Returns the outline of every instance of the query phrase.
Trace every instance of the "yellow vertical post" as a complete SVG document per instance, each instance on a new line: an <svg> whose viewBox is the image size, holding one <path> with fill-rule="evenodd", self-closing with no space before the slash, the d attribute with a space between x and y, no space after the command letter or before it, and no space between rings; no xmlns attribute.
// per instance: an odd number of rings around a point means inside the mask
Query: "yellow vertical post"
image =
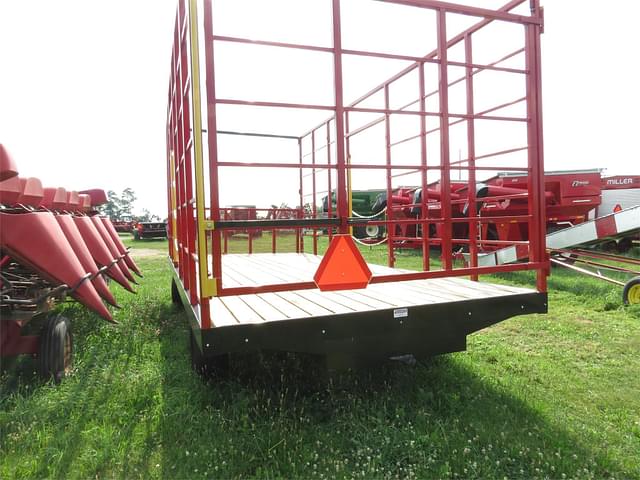
<svg viewBox="0 0 640 480"><path fill-rule="evenodd" d="M172 238L173 246L173 256L172 260L176 265L179 260L177 238L177 203L176 190L175 167L175 155L173 150L171 150L170 155L170 196L171 216L170 221L173 234Z"/></svg>
<svg viewBox="0 0 640 480"><path fill-rule="evenodd" d="M207 221L205 214L205 193L203 159L202 132L201 103L200 76L197 6L197 0L189 0L189 17L191 81L193 128L193 155L195 167L196 212L198 233L197 242L200 286L201 297L217 296L218 291L216 279L208 277L208 261L206 231L212 229L211 222Z"/></svg>

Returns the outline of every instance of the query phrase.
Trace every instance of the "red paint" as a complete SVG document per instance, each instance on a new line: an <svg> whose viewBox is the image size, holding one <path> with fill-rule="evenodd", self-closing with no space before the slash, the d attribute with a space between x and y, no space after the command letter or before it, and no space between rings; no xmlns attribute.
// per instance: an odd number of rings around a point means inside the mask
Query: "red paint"
<svg viewBox="0 0 640 480"><path fill-rule="evenodd" d="M0 143L0 182L7 180L18 175L17 167L13 159L6 149L3 144Z"/></svg>
<svg viewBox="0 0 640 480"><path fill-rule="evenodd" d="M22 192L22 187L20 179L16 176L13 176L4 181L0 182L0 204L7 205L12 205L16 204Z"/></svg>
<svg viewBox="0 0 640 480"><path fill-rule="evenodd" d="M117 232L116 229L110 219L106 217L99 217L103 223L105 227L107 232L110 236L114 243L119 253L124 256L123 258L127 266L132 270L139 276L142 277L142 273L137 265L130 256L128 251L124 245Z"/></svg>
<svg viewBox="0 0 640 480"><path fill-rule="evenodd" d="M44 188L44 193L43 200L41 205L47 209L52 210L64 211L67 207L67 193L65 189L61 187L57 188L52 187Z"/></svg>
<svg viewBox="0 0 640 480"><path fill-rule="evenodd" d="M91 273L93 277L92 282L97 292L105 301L114 306L118 306L116 301L102 276L98 274L98 267L93 259L89 250L77 226L70 215L57 215L55 218L81 264L85 272Z"/></svg>
<svg viewBox="0 0 640 480"><path fill-rule="evenodd" d="M604 217L598 218L595 221L596 230L598 238L603 238L613 236L617 234L617 228L614 215L609 215Z"/></svg>
<svg viewBox="0 0 640 480"><path fill-rule="evenodd" d="M41 181L36 178L29 178L23 179L21 178L22 192L17 201L19 204L31 206L35 208L39 207L43 200L44 196L44 190Z"/></svg>
<svg viewBox="0 0 640 480"><path fill-rule="evenodd" d="M0 222L3 227L0 231L0 243L9 255L20 263L31 268L41 276L55 285L65 284L72 288L77 287L72 296L81 303L97 313L104 318L111 321L111 315L102 302L97 292L90 281L80 282L86 273L59 225L52 213L45 212L16 214L0 214Z"/></svg>
<svg viewBox="0 0 640 480"><path fill-rule="evenodd" d="M96 207L104 204L108 202L107 196L104 190L100 189L90 189L77 192L80 194L90 195L89 196L91 200L91 206Z"/></svg>
<svg viewBox="0 0 640 480"><path fill-rule="evenodd" d="M21 335L22 323L20 320L2 319L2 328L0 328L0 357L9 357L24 354L37 354L39 350L39 336L33 335Z"/></svg>
<svg viewBox="0 0 640 480"><path fill-rule="evenodd" d="M97 264L102 267L109 267L105 273L124 288L130 292L135 293L122 272L118 264L113 261L115 260L94 224L90 218L85 216L72 217L73 218L92 256Z"/></svg>
<svg viewBox="0 0 640 480"><path fill-rule="evenodd" d="M115 243L108 232L102 221L100 216L89 217L99 233L104 243L107 247L113 259L118 259L117 263L125 277L132 283L137 283L123 260L123 256L119 253Z"/></svg>
<svg viewBox="0 0 640 480"><path fill-rule="evenodd" d="M602 177L602 190L615 190L619 189L640 188L640 176L636 175L618 175L620 176Z"/></svg>

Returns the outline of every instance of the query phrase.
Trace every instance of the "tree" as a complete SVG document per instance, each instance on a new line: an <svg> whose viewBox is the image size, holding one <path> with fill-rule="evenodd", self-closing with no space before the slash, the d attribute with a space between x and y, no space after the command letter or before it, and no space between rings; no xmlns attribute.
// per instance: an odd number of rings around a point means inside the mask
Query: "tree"
<svg viewBox="0 0 640 480"><path fill-rule="evenodd" d="M131 217L134 203L136 199L135 193L131 188L127 187L118 195L115 191L109 190L107 193L108 202L101 207L101 212L112 220L117 221L123 220L123 217Z"/></svg>
<svg viewBox="0 0 640 480"><path fill-rule="evenodd" d="M110 190L107 193L108 202L106 204L102 205L100 209L101 213L107 216L112 220L116 220L120 219L121 215L120 200L117 194L114 191Z"/></svg>
<svg viewBox="0 0 640 480"><path fill-rule="evenodd" d="M143 209L143 213L137 217L137 221L144 222L149 222L160 221L160 217L156 215L151 213L148 209Z"/></svg>
<svg viewBox="0 0 640 480"><path fill-rule="evenodd" d="M121 216L131 216L132 214L133 206L137 198L134 192L131 188L127 187L122 192L120 199Z"/></svg>

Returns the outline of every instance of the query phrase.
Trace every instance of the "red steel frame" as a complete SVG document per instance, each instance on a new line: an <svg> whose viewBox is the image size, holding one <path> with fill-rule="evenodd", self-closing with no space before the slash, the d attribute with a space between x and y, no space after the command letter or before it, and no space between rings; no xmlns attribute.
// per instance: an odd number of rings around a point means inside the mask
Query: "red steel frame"
<svg viewBox="0 0 640 480"><path fill-rule="evenodd" d="M209 297L218 296L317 288L313 282L288 283L251 287L226 288L221 281L224 232L238 227L225 220L225 210L220 207L218 182L221 167L266 168L297 168L299 172L300 211L308 197L314 213L306 223L256 223L256 228L273 229L305 227L313 230L312 252L318 254L317 230L327 228L330 237L334 228L341 233L348 233L355 220L351 215L350 196L350 175L360 169L380 169L386 173L387 198L391 199L393 171L419 172L421 187L426 191L429 170L439 172L442 191L438 219L423 213L420 219L394 220L394 207L389 203L386 220L370 221L371 224L386 225L389 233L388 250L389 265L394 266L393 227L403 221L422 226L423 272L373 276L372 283L468 275L475 279L480 275L508 271L535 270L537 274L537 290L545 293L548 264L545 243L540 40L543 24L543 13L538 0L512 0L497 11L432 0L383 0L389 3L433 10L436 14L437 49L422 57L345 49L342 45L341 0L328 0L332 7L333 47L325 47L214 35L212 0L204 0L201 11L197 0L179 0L174 34L167 116L167 147L170 256L192 305L199 308L200 328L210 328ZM280 48L324 52L333 55L333 105L308 104L219 98L216 94L214 42L230 42ZM531 177L528 188L528 215L516 217L500 217L500 221L525 220L529 222L528 260L520 264L478 267L478 226L494 219L478 217L474 189L470 188L470 217L451 219L451 171L468 171L468 181L474 186L479 171L524 171ZM331 112L331 118L301 135L281 135L217 131L217 105L316 110ZM299 163L220 161L218 154L218 136L223 134L274 137L298 142ZM343 59L345 55L363 56L414 62L349 105L345 105L343 95ZM490 64L475 64L473 58L473 35L493 22L510 22L523 26L524 46ZM474 111L474 76L484 71L524 75L527 95L519 99L478 112ZM476 156L475 121L480 119L524 123L527 130L527 146ZM350 142L353 137L381 122L385 125L386 160L385 165L350 163ZM390 85L417 69L419 81L419 98L401 108L390 108ZM457 221L469 222L469 267L454 269L451 227ZM420 134L392 143L390 132L391 118L408 115L420 118ZM464 122L467 128L468 155L466 159L450 161L449 127ZM316 218L317 174L323 170L327 175L327 194L336 191L336 212L330 200L328 219ZM418 164L393 164L392 147L415 138L420 138L420 157ZM527 151L527 166L520 168L478 165L479 161L518 151ZM479 18L476 24L451 38L447 36L447 14L460 14ZM463 81L465 85L466 111L459 113L449 111L449 88ZM440 157L437 166L427 163L428 135L439 133ZM379 114L379 118L361 127L349 130L349 114L353 113ZM438 68L438 89L432 92L425 91L425 67L429 63ZM526 105L526 117L499 116L496 111L520 103ZM442 269L432 270L429 256L432 244L439 244L442 252ZM362 107L363 102L381 91L384 96L384 108ZM448 60L449 49L462 42L464 49L464 62ZM525 66L521 69L500 66L504 61L523 54ZM426 100L435 94L439 99L439 111L427 111ZM449 79L449 66L463 67L466 74L453 80ZM429 224L441 224L441 238L428 238ZM530 5L530 17L510 12L525 2ZM439 128L427 130L426 120L429 116L441 119ZM200 97L200 78L205 78L205 108ZM304 193L303 182L311 176L311 193ZM428 195L422 195L421 212L427 212ZM207 149L202 149L202 133L206 130ZM309 142L312 150L304 154L302 145ZM296 250L305 251L301 235ZM317 155L326 148L326 160ZM416 104L418 110L406 110ZM200 117L206 108L205 121Z"/></svg>

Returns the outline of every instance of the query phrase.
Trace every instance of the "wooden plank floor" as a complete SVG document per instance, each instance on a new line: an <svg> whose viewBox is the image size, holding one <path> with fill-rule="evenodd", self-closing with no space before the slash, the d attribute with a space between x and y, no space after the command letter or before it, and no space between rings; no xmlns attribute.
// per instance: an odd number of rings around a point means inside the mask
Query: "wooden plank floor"
<svg viewBox="0 0 640 480"><path fill-rule="evenodd" d="M517 287L475 282L463 278L449 277L450 278L404 281L369 285L366 289L331 292L321 292L317 290L297 290L283 292L216 297L211 300L212 322L217 327L251 323L257 323L396 308L533 293L534 290ZM311 281L322 257L308 254L283 253L279 254L229 254L223 256L222 272L224 287L257 286L279 283ZM377 275L409 271L369 264L372 274Z"/></svg>

